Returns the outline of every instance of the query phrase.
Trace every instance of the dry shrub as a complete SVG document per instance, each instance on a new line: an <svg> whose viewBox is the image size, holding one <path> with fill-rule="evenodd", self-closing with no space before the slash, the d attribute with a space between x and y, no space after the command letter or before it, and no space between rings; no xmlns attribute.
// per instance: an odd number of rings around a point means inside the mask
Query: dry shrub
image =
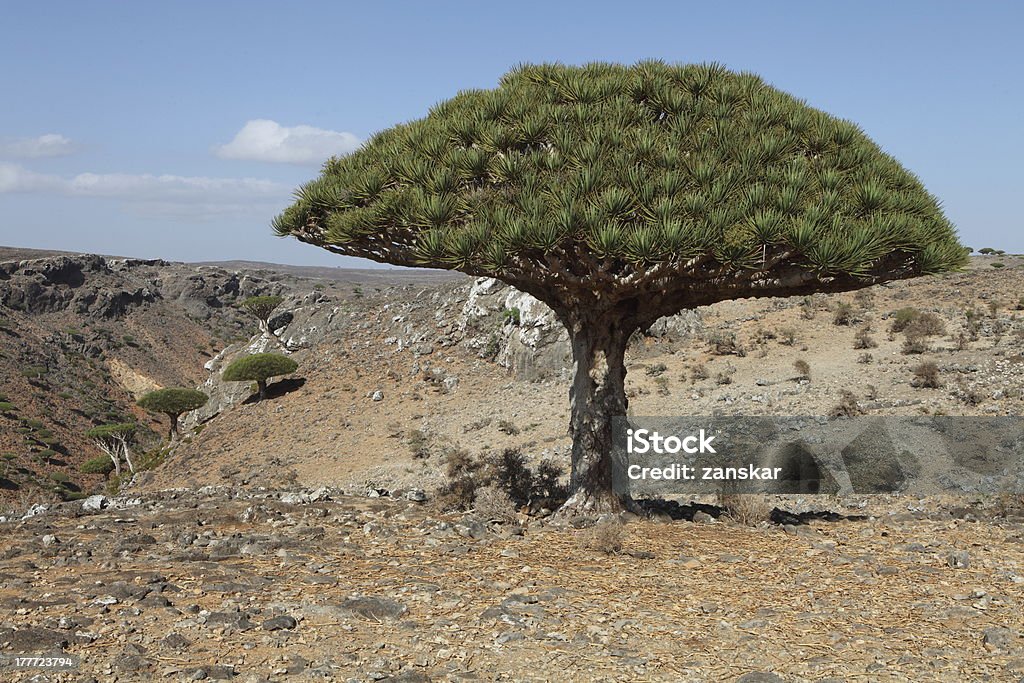
<svg viewBox="0 0 1024 683"><path fill-rule="evenodd" d="M516 522L516 508L508 493L494 486L486 486L476 490L474 506L476 512L481 516L491 521L502 522Z"/></svg>
<svg viewBox="0 0 1024 683"><path fill-rule="evenodd" d="M794 362L794 368L799 375L801 379L805 379L810 380L811 374L811 369L809 363L803 359L799 359Z"/></svg>
<svg viewBox="0 0 1024 683"><path fill-rule="evenodd" d="M834 313L833 320L834 325L839 326L849 326L855 322L855 314L854 307L848 303L842 302L837 305Z"/></svg>
<svg viewBox="0 0 1024 683"><path fill-rule="evenodd" d="M858 331L855 337L854 349L867 349L876 348L878 345L870 333L871 332L870 327L865 326Z"/></svg>
<svg viewBox="0 0 1024 683"><path fill-rule="evenodd" d="M583 541L584 548L610 555L616 555L622 552L626 536L625 526L617 522L601 522L590 529L584 534Z"/></svg>
<svg viewBox="0 0 1024 683"><path fill-rule="evenodd" d="M467 511L473 508L479 483L477 477L483 463L469 455L465 450L457 449L448 454L446 468L447 483L440 488L435 496L435 501L442 510L450 510Z"/></svg>
<svg viewBox="0 0 1024 683"><path fill-rule="evenodd" d="M713 331L707 335L706 340L710 347L712 353L720 356L729 355L746 356L746 350L738 343L735 333L720 331Z"/></svg>
<svg viewBox="0 0 1024 683"><path fill-rule="evenodd" d="M909 328L905 331L906 337L902 347L902 353L906 355L917 355L928 352L930 348L926 337L922 335L911 331Z"/></svg>
<svg viewBox="0 0 1024 683"><path fill-rule="evenodd" d="M705 380L710 377L710 372L704 364L697 364L691 370L691 377L693 381Z"/></svg>
<svg viewBox="0 0 1024 683"><path fill-rule="evenodd" d="M564 501L567 495L566 487L559 482L563 469L551 460L542 461L534 472L528 465L525 457L518 449L510 448L496 454L485 453L476 459L463 450L452 450L446 462L446 482L437 492L435 499L442 510L466 511L478 508L480 492L487 488L494 488L507 496L513 509L529 504L533 501L543 501L556 507Z"/></svg>
<svg viewBox="0 0 1024 683"><path fill-rule="evenodd" d="M766 496L758 494L721 493L718 495L719 506L726 509L726 516L733 521L741 525L755 527L770 520L772 508Z"/></svg>
<svg viewBox="0 0 1024 683"><path fill-rule="evenodd" d="M938 366L933 362L924 362L912 369L915 378L911 381L912 386L922 388L940 388L942 385Z"/></svg>
<svg viewBox="0 0 1024 683"><path fill-rule="evenodd" d="M851 417L864 414L864 409L860 406L858 397L852 391L843 389L841 392L839 403L833 408L830 414L833 417Z"/></svg>
<svg viewBox="0 0 1024 683"><path fill-rule="evenodd" d="M998 494L996 500L996 508L998 515L1003 517L1018 516L1024 516L1024 492L1004 491Z"/></svg>
<svg viewBox="0 0 1024 683"><path fill-rule="evenodd" d="M928 312L919 314L907 324L903 331L908 337L912 335L917 335L925 337L945 335L946 331L946 324L937 314Z"/></svg>

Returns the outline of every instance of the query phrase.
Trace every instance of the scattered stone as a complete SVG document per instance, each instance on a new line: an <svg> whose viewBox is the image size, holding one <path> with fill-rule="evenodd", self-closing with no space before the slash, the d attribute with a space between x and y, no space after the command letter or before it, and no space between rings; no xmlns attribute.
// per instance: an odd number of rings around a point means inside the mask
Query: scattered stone
<svg viewBox="0 0 1024 683"><path fill-rule="evenodd" d="M746 674L745 674L736 679L736 683L785 683L785 680L781 677L773 673L765 672L751 672Z"/></svg>
<svg viewBox="0 0 1024 683"><path fill-rule="evenodd" d="M350 598L339 605L340 610L354 616L377 620L396 619L404 615L407 610L406 606L392 599L369 596L363 596L355 598Z"/></svg>
<svg viewBox="0 0 1024 683"><path fill-rule="evenodd" d="M297 622L293 617L286 615L281 615L283 616L274 617L263 622L262 627L266 631L289 630L293 629L297 626Z"/></svg>
<svg viewBox="0 0 1024 683"><path fill-rule="evenodd" d="M1016 636L1015 633L1009 629L1004 627L992 627L984 630L983 635L983 643L986 649L990 651L1003 650L1009 650Z"/></svg>
<svg viewBox="0 0 1024 683"><path fill-rule="evenodd" d="M710 524L715 522L715 518L711 515L703 511L698 511L694 513L692 521L699 524Z"/></svg>
<svg viewBox="0 0 1024 683"><path fill-rule="evenodd" d="M33 504L20 519L24 520L43 514L49 510L49 506L42 504Z"/></svg>
<svg viewBox="0 0 1024 683"><path fill-rule="evenodd" d="M371 400L375 402L379 402L383 400L384 396L383 391L379 390L375 390L370 396Z"/></svg>
<svg viewBox="0 0 1024 683"><path fill-rule="evenodd" d="M86 498L82 501L82 510L92 512L99 511L109 506L109 499L103 495L94 495Z"/></svg>
<svg viewBox="0 0 1024 683"><path fill-rule="evenodd" d="M969 568L970 564L970 557L968 551L956 551L948 554L946 561L948 566L952 568L963 569Z"/></svg>
<svg viewBox="0 0 1024 683"><path fill-rule="evenodd" d="M186 638L180 634L176 633L171 633L163 638L160 642L163 647L170 650L179 651L187 649L191 646L191 642Z"/></svg>

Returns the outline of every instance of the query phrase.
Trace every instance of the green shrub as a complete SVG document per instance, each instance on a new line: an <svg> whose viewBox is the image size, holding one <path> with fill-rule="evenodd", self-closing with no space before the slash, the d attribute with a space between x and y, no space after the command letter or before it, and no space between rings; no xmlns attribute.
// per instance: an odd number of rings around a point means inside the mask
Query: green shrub
<svg viewBox="0 0 1024 683"><path fill-rule="evenodd" d="M893 314L891 327L890 328L892 332L902 332L915 319L920 315L920 311L912 307L906 307L898 310Z"/></svg>
<svg viewBox="0 0 1024 683"><path fill-rule="evenodd" d="M0 413L12 412L16 410L16 406L12 403L5 401L0 401Z"/></svg>
<svg viewBox="0 0 1024 683"><path fill-rule="evenodd" d="M30 379L36 379L42 377L48 373L49 369L44 366L29 366L21 370L21 375Z"/></svg>
<svg viewBox="0 0 1024 683"><path fill-rule="evenodd" d="M83 462L79 468L79 471L85 474L101 474L105 477L109 475L114 469L114 465L111 459L105 456L98 456Z"/></svg>

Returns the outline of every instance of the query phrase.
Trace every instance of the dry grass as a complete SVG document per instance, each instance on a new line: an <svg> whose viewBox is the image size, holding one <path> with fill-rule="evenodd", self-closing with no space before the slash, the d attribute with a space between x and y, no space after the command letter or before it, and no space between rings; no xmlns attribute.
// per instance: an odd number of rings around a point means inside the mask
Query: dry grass
<svg viewBox="0 0 1024 683"><path fill-rule="evenodd" d="M474 507L477 514L491 521L502 522L513 522L517 519L515 505L507 492L494 486L486 486L477 490L475 496Z"/></svg>
<svg viewBox="0 0 1024 683"><path fill-rule="evenodd" d="M765 496L760 494L721 493L718 498L720 506L726 508L726 516L731 520L741 525L755 527L767 522L770 518L772 507Z"/></svg>
<svg viewBox="0 0 1024 683"><path fill-rule="evenodd" d="M621 553L625 542L627 533L624 525L617 522L604 522L595 526L586 532L583 537L583 548L596 551L609 555L617 555Z"/></svg>

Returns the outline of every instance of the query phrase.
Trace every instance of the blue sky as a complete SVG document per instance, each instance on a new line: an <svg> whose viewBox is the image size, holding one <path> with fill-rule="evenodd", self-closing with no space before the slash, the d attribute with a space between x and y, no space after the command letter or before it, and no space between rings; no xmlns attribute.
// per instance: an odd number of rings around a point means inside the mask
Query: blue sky
<svg viewBox="0 0 1024 683"><path fill-rule="evenodd" d="M1024 4L1012 2L526 2L504 3L458 2L77 2L5 3L0 37L0 244L188 260L252 259L290 263L353 266L370 264L273 236L268 223L299 184L315 176L324 156L349 151L377 130L423 115L431 105L465 88L493 87L502 73L519 62L635 61L651 57L673 62L719 61L733 69L756 71L770 83L832 113L858 122L880 145L914 171L942 202L966 244L1024 252L1024 232L1015 199L1024 184L1024 47Z"/></svg>

